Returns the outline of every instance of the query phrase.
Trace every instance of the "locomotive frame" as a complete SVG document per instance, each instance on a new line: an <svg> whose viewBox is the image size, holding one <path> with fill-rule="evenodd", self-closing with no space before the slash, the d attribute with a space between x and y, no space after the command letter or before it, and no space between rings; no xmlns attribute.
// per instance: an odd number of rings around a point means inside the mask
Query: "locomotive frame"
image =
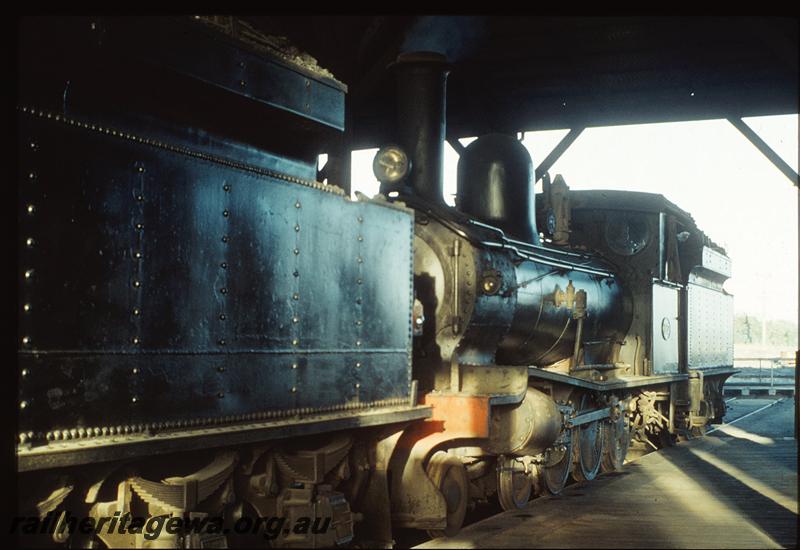
<svg viewBox="0 0 800 550"><path fill-rule="evenodd" d="M20 120L20 306L18 471L25 488L19 507L62 525L70 509L97 518L120 514L221 516L227 524L246 516L329 516L332 531L295 533L271 541L277 546L393 545L393 528L412 527L443 537L457 533L470 502L496 497L506 510L523 506L534 492L559 492L570 476L582 481L621 467L632 437L655 448L698 433L725 413L721 387L732 371L732 298L722 290L731 262L696 226L690 216L659 195L570 191L561 178L545 182L543 196L533 197L530 160L509 137L482 137L461 154L457 210L442 205L441 178L447 64L435 54L407 54L398 59L398 142L411 159L409 177L381 186L386 196L352 201L338 187L316 181L316 156L344 125L344 84L230 18L194 19L29 21L23 30ZM198 545L252 542L215 533L165 534L159 544ZM74 534L69 544L147 545L143 534ZM58 531L40 534L37 543L68 542Z"/></svg>

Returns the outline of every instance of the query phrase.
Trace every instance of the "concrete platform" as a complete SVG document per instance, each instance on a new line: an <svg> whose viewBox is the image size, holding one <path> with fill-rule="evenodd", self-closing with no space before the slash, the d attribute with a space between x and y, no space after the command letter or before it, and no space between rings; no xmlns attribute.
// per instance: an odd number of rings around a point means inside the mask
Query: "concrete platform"
<svg viewBox="0 0 800 550"><path fill-rule="evenodd" d="M794 399L784 399L767 408L762 405L771 401L739 399L731 403L740 421L725 425L708 435L640 458L626 465L621 472L603 475L591 482L570 485L560 496L546 496L531 501L526 509L502 513L466 527L455 538L430 540L416 548L765 548L796 547L798 512L797 475L797 445L793 435Z"/></svg>

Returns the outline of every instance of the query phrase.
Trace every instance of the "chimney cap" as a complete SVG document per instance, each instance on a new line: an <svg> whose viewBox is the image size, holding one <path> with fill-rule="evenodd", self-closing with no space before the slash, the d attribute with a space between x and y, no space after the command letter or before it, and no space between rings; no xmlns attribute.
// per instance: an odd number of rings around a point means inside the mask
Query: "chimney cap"
<svg viewBox="0 0 800 550"><path fill-rule="evenodd" d="M398 55L396 61L390 64L388 68L403 64L417 64L426 63L449 66L449 64L446 56L438 52L430 51L410 51L406 52L403 52Z"/></svg>

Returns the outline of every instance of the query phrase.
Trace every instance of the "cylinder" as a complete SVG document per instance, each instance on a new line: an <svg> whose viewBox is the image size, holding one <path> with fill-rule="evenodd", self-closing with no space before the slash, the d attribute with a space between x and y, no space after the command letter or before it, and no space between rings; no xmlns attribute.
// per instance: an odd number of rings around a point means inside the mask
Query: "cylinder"
<svg viewBox="0 0 800 550"><path fill-rule="evenodd" d="M443 162L444 154L446 98L446 80L449 66L445 56L434 52L409 52L399 55L394 65L397 81L397 127L399 144L407 153L411 161L411 172L409 176L409 182L414 193L435 204L444 205L443 194Z"/></svg>
<svg viewBox="0 0 800 550"><path fill-rule="evenodd" d="M522 402L516 405L493 407L488 449L495 454L508 454L520 456L537 455L552 445L559 435L562 425L562 418L558 407L551 397L533 388L529 388Z"/></svg>
<svg viewBox="0 0 800 550"><path fill-rule="evenodd" d="M532 160L526 148L514 136L502 134L488 134L470 143L458 161L456 206L459 210L483 222L502 229L505 233L519 240L539 244L535 218L535 198Z"/></svg>

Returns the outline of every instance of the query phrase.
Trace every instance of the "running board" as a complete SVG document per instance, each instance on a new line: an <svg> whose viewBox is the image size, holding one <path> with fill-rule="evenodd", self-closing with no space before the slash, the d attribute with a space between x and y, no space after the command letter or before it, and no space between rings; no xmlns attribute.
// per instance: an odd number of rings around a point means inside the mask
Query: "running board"
<svg viewBox="0 0 800 550"><path fill-rule="evenodd" d="M666 384L688 380L688 374L675 374L648 376L641 376L621 377L603 382L595 382L557 372L543 370L536 367L528 367L529 377L560 383L597 391L608 391L646 386Z"/></svg>
<svg viewBox="0 0 800 550"><path fill-rule="evenodd" d="M352 430L414 421L432 417L431 406L419 405L414 407L403 406L368 409L360 412L344 411L306 417L292 417L267 421L245 422L237 424L159 433L140 433L102 437L94 439L51 442L47 445L30 448L17 448L17 471L21 472L60 467L75 466L99 462L137 458L181 451L194 451L211 448L259 443L292 437L311 436L338 430Z"/></svg>

